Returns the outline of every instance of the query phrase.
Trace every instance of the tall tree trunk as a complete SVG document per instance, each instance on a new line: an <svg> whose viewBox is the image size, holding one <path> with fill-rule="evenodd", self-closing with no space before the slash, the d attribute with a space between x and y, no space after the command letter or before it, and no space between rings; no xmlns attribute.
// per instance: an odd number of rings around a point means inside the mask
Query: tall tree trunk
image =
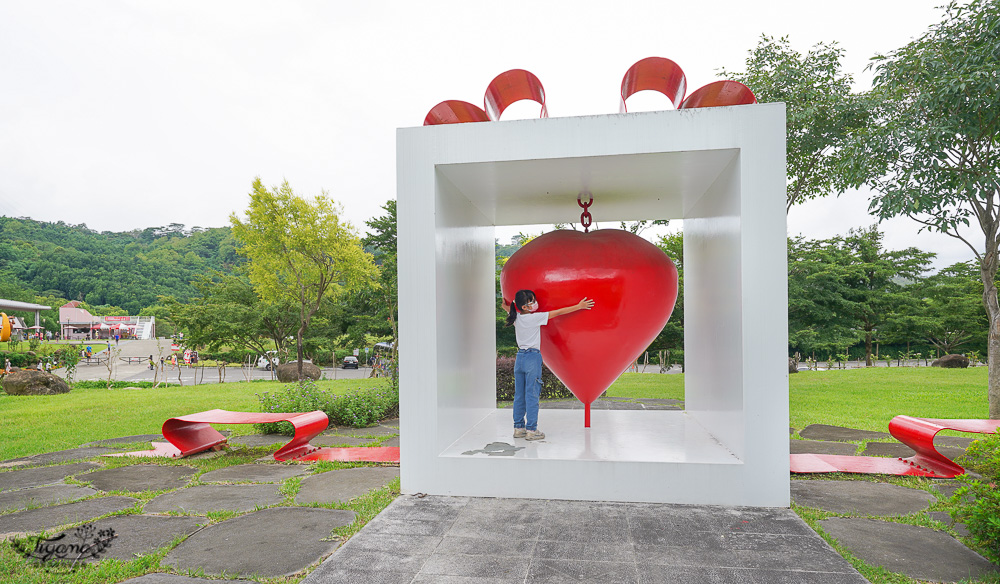
<svg viewBox="0 0 1000 584"><path fill-rule="evenodd" d="M984 285L983 300L989 323L989 329L987 350L988 372L988 387L989 419L1000 419L1000 308L995 281L998 267L998 259L996 249L987 252L983 257L981 268L981 277Z"/></svg>
<svg viewBox="0 0 1000 584"><path fill-rule="evenodd" d="M303 376L303 334L307 324L304 320L300 321L300 326L297 332L297 380L301 383Z"/></svg>

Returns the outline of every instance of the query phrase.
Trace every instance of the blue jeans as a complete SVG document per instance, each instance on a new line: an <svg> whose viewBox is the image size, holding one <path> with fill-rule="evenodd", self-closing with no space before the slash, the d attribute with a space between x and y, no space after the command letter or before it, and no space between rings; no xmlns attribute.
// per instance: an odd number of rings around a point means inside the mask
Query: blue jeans
<svg viewBox="0 0 1000 584"><path fill-rule="evenodd" d="M540 394L542 382L542 358L538 349L519 349L516 356L514 370L515 393L513 407L514 428L525 428L533 431L537 429L537 424Z"/></svg>

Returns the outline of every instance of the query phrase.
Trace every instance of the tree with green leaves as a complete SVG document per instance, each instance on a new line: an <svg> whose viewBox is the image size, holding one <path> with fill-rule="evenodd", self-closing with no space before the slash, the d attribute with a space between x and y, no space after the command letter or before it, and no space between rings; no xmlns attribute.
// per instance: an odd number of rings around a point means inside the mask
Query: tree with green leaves
<svg viewBox="0 0 1000 584"><path fill-rule="evenodd" d="M669 350L684 350L684 298L683 292L684 270L683 241L683 232L679 231L661 236L657 244L673 262L678 272L678 281L677 285L678 293L674 308L667 323L652 344L650 348ZM666 366L670 363L661 363L662 366Z"/></svg>
<svg viewBox="0 0 1000 584"><path fill-rule="evenodd" d="M851 92L852 77L842 71L841 60L844 51L835 42L815 44L805 55L793 49L787 37L775 38L764 35L746 59L746 72L721 71L721 76L738 81L751 88L760 103L785 102L787 110L786 161L787 165L786 212L794 205L835 192L842 192L849 184L840 169L843 163L842 144L852 131L867 126L869 118L867 102L860 96Z"/></svg>
<svg viewBox="0 0 1000 584"><path fill-rule="evenodd" d="M870 101L877 103L876 122L857 134L846 153L854 163L849 167L857 183L866 183L875 191L870 208L881 219L906 215L927 229L954 237L968 246L977 260L984 289L982 299L989 321L988 358L988 397L990 418L1000 418L1000 306L995 279L1000 263L1000 99L1000 4L994 0L973 0L964 5L953 1L945 7L944 19L914 41L886 55L874 57L876 75ZM977 244L971 234L977 232L981 238Z"/></svg>
<svg viewBox="0 0 1000 584"><path fill-rule="evenodd" d="M983 338L989 329L982 301L982 287L976 267L966 261L950 266L927 278L913 289L920 303L920 316L924 336L928 343L946 354L954 353L960 347Z"/></svg>
<svg viewBox="0 0 1000 584"><path fill-rule="evenodd" d="M847 235L819 241L809 241L799 238L790 239L788 264L789 282L789 337L791 346L805 349L822 348L830 351L864 341L867 366L873 366L872 349L875 338L898 314L910 312L914 303L914 297L906 291L906 284L918 282L926 271L934 255L911 247L903 250L884 250L882 243L883 235L874 227L850 231Z"/></svg>
<svg viewBox="0 0 1000 584"><path fill-rule="evenodd" d="M247 272L256 292L266 303L275 304L289 302L298 307L298 325L296 335L298 378L302 380L303 335L327 294L334 296L367 285L374 285L375 270L371 255L365 252L353 227L341 218L341 208L324 193L308 201L296 195L287 180L279 187L266 188L258 176L253 182L246 219L242 221L234 212L230 217L233 235L241 245L237 251L248 258Z"/></svg>
<svg viewBox="0 0 1000 584"><path fill-rule="evenodd" d="M211 351L218 351L225 345L252 351L263 356L273 346L281 356L287 353L286 340L299 325L296 307L284 298L281 304L268 304L261 300L246 276L218 273L200 276L193 284L201 294L187 303L181 303L170 297L160 297L167 312L166 316L170 323L185 331L186 341L197 347L205 347Z"/></svg>

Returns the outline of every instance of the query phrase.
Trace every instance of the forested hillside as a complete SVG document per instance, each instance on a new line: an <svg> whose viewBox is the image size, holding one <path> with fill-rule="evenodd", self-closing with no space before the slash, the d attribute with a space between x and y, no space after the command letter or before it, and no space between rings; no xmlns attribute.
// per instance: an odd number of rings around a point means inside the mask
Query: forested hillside
<svg viewBox="0 0 1000 584"><path fill-rule="evenodd" d="M170 295L183 303L197 294L191 283L197 276L213 270L228 272L244 260L237 255L229 227L187 230L180 224L122 232L98 232L81 225L41 222L26 218L0 217L0 297L33 302L39 297L54 302L62 299L83 301L92 306L108 305L121 308L128 314L139 314L143 309L155 305L159 295Z"/></svg>

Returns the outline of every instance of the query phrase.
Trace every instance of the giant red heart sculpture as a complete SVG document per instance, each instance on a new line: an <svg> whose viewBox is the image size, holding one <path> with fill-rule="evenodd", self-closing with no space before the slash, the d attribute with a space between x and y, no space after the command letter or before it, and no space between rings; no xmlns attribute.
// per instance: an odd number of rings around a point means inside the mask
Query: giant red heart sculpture
<svg viewBox="0 0 1000 584"><path fill-rule="evenodd" d="M659 248L639 236L620 230L607 229L587 233L570 230L557 230L535 238L511 256L501 272L501 289L505 304L509 305L518 289L534 290L541 311L549 311L575 304L585 297L595 300L594 308L557 317L541 328L543 361L585 406L585 426L589 428L590 406L657 336L669 319L677 298L677 270L670 258Z"/></svg>

